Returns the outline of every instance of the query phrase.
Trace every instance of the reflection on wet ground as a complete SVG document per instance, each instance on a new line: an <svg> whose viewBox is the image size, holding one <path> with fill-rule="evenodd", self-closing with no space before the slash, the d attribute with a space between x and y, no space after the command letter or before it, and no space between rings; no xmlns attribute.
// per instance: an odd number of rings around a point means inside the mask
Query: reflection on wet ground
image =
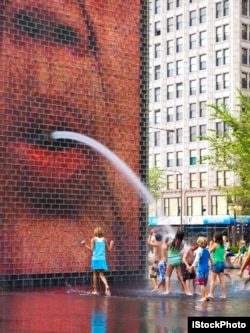
<svg viewBox="0 0 250 333"><path fill-rule="evenodd" d="M174 275L171 287L172 293L167 296L160 293L151 293L152 285L147 281L111 285L112 291L112 297L106 297L102 293L98 296L92 296L90 286L83 285L75 287L67 286L63 288L29 291L0 292L0 333L108 333L187 333L187 317L192 316L202 317L229 316L250 317L250 283L244 291L242 287L242 280L236 277L238 270L232 270L233 277L231 281L226 277L227 289L227 300L219 299L220 287L216 287L215 298L208 302L199 302L200 295L192 296L187 296L182 293Z"/></svg>

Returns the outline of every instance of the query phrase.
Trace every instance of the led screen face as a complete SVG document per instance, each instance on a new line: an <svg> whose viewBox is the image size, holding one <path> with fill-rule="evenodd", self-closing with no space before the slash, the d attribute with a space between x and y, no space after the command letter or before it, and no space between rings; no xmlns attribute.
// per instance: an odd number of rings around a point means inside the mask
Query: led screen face
<svg viewBox="0 0 250 333"><path fill-rule="evenodd" d="M139 196L127 179L110 161L92 147L71 139L51 140L51 134L55 131L65 131L83 134L99 142L121 158L139 176L140 143L140 1L54 0L14 0L0 2L1 33L0 38L0 191L1 232L0 263L2 274L70 272L90 271L90 253L79 244L82 238L89 242L96 226L103 226L106 239L115 241L115 247L108 260L110 270L138 269L139 233Z"/></svg>

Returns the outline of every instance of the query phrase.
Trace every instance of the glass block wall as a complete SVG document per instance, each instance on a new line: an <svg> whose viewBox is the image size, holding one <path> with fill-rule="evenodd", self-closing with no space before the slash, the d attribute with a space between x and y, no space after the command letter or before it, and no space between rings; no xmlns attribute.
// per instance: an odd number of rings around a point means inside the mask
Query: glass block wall
<svg viewBox="0 0 250 333"><path fill-rule="evenodd" d="M146 59L147 39L147 1L131 0L64 0L12 0L0 2L0 117L0 283L5 287L23 287L79 283L91 277L90 263L91 253L79 243L84 239L89 244L96 226L103 226L106 239L115 241L114 249L108 256L109 272L109 279L139 279L146 274L146 257L145 233L146 225L146 204L136 188L114 162L114 156L122 160L144 183L146 178L147 156L145 133L147 101ZM94 145L76 140L75 133L94 139ZM107 158L102 150L107 148L114 154ZM96 149L95 142L101 150Z"/></svg>

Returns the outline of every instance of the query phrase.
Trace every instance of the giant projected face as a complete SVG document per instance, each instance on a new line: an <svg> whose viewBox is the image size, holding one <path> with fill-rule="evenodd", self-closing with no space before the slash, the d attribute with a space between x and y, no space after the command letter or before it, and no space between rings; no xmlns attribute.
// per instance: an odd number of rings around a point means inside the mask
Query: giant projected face
<svg viewBox="0 0 250 333"><path fill-rule="evenodd" d="M53 131L71 131L87 135L105 145L120 157L138 174L139 167L140 79L140 1L85 0L9 0L0 3L0 119L0 177L1 245L0 262L3 273L62 272L89 270L89 255L79 245L80 239L89 239L95 226L100 225L104 228L106 237L114 240L117 244L109 266L114 269L123 269L124 263L119 261L120 257L128 256L127 269L136 269L139 232L138 193L134 193L124 176L115 170L108 161L90 148L69 140L50 141L47 134Z"/></svg>

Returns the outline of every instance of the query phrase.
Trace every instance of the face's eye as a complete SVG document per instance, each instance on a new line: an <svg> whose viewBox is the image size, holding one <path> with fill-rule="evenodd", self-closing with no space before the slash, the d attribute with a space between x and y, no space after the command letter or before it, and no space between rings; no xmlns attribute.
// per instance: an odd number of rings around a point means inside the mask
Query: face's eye
<svg viewBox="0 0 250 333"><path fill-rule="evenodd" d="M25 12L21 11L21 12L16 13L14 20L16 29L22 34L24 34L31 38L42 40L49 42L53 42L57 44L66 45L74 45L79 42L79 38L78 34L73 27L56 22L52 21L48 21L42 20L33 15L29 14Z"/></svg>

